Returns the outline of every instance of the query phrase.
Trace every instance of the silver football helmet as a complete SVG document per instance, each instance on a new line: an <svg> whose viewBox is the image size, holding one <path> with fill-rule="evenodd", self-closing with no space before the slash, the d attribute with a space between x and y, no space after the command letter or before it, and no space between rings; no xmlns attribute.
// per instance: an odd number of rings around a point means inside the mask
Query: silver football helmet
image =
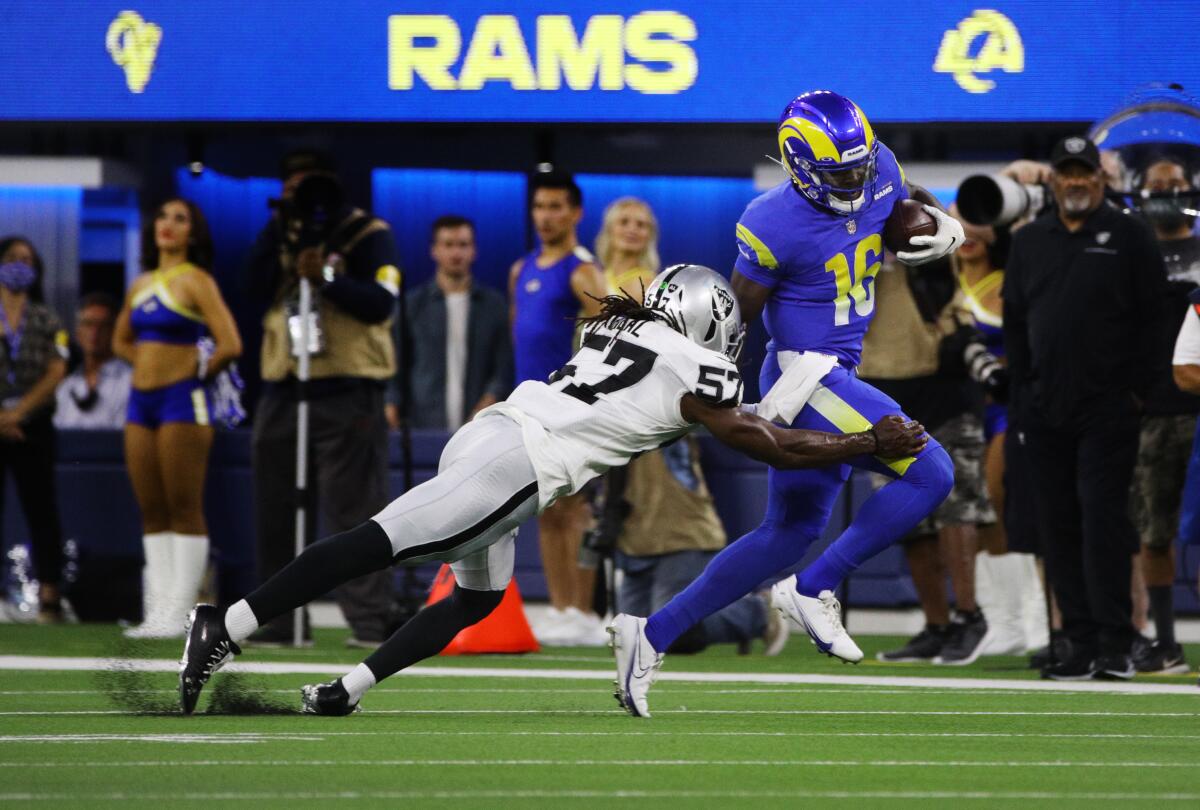
<svg viewBox="0 0 1200 810"><path fill-rule="evenodd" d="M648 308L656 311L665 323L702 347L725 355L732 361L736 361L741 350L745 330L736 298L728 281L714 270L699 265L678 264L667 268L654 278L646 290L643 304Z"/></svg>

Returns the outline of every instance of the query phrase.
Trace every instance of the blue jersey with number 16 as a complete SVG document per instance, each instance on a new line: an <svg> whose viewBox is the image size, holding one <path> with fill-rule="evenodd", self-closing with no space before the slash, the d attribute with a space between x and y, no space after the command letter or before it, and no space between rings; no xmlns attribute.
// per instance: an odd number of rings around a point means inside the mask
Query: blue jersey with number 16
<svg viewBox="0 0 1200 810"><path fill-rule="evenodd" d="M736 227L739 255L734 268L752 281L773 289L763 315L772 350L815 351L836 356L844 366L857 366L861 358L862 341L874 311L874 281L883 261L882 229L896 202L907 197L904 174L891 151L880 143L875 183L867 185L868 198L856 213L842 217L817 208L793 188L790 179L764 193L749 203Z"/></svg>

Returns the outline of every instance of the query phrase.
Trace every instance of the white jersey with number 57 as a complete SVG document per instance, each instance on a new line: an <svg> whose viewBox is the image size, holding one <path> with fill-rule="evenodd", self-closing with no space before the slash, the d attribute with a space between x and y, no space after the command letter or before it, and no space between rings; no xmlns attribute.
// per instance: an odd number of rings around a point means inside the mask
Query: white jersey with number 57
<svg viewBox="0 0 1200 810"><path fill-rule="evenodd" d="M662 323L615 316L586 328L580 350L548 382L524 381L505 401L487 409L503 413L522 424L525 444L538 479L540 509L549 505L554 499L578 491L588 481L612 468L624 465L635 456L675 440L695 426L680 414L680 399L690 393L710 404L733 407L741 403L742 381L735 365L725 355L706 349Z"/></svg>

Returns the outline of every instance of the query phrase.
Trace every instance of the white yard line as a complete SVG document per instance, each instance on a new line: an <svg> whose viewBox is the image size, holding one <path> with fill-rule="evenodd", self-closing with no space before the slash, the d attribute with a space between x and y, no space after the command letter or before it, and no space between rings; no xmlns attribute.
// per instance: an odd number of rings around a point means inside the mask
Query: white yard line
<svg viewBox="0 0 1200 810"><path fill-rule="evenodd" d="M932 688L955 690L984 690L1126 694L1182 694L1200 697L1200 690L1195 685L1146 683L1029 681L1004 679L895 676L826 675L791 673L724 673L663 671L659 677L659 682L734 683ZM73 671L102 671L116 668L144 672L178 672L178 661L158 659L120 659L0 655L0 670ZM613 680L614 670L419 666L402 671L399 675L469 678L473 677L569 680ZM347 664L280 662L234 662L222 671L258 674L297 674L340 675L348 669Z"/></svg>
<svg viewBox="0 0 1200 810"><path fill-rule="evenodd" d="M810 685L823 687L816 690L809 688L690 688L672 685L655 689L655 695L799 695L862 694L864 688L826 688L819 684ZM386 694L528 694L530 690L522 687L500 688L478 688L448 685L438 688L412 688L400 686L378 686L371 689L371 695ZM12 690L0 690L0 697L97 696L99 689L62 690L16 689ZM871 688L870 695L914 695L914 689L920 690L917 694L924 696L961 694L963 690L918 686L905 688ZM264 688L255 687L239 690L249 694L273 694L292 695L298 693L298 687L278 688ZM596 688L561 688L549 689L538 687L537 694L596 694ZM177 695L178 689L140 689L122 690L122 694ZM988 690L988 696L1011 696L1028 694L1027 690ZM1080 692L1049 692L1048 697L1078 698ZM1148 692L1124 693L1142 697L1155 694Z"/></svg>
<svg viewBox="0 0 1200 810"><path fill-rule="evenodd" d="M775 709L682 709L654 709L654 715L726 715L771 716L990 716L1137 718L1198 718L1197 712L1113 712L1091 711L1009 711L839 710ZM619 713L617 709L548 709L370 709L369 714L376 715L437 716L500 715L585 716L610 715ZM0 716L49 716L126 715L139 713L122 710L20 710L14 711L0 711ZM169 712L149 712L149 714L173 714Z"/></svg>
<svg viewBox="0 0 1200 810"><path fill-rule="evenodd" d="M248 732L212 733L95 733L31 735L0 735L0 743L50 743L54 744L107 743L250 744L277 742L324 742L330 738L353 737L585 737L746 737L766 738L811 737L810 731L640 731L634 730L614 732L602 731L397 730L391 731ZM1200 740L1200 735L1162 734L1014 732L841 732L823 731L821 738L920 738L924 739L961 738L1111 740Z"/></svg>
<svg viewBox="0 0 1200 810"><path fill-rule="evenodd" d="M966 800L992 802L1000 800L1074 800L1148 803L1158 801L1200 802L1200 793L1130 792L1000 791L913 791L867 790L812 791L797 788L789 790L456 790L400 791L256 792L215 791L209 792L186 791L170 792L49 793L17 792L0 793L0 802L13 801L160 801L174 803L181 801L338 801L440 799L626 799L634 798L685 799L727 798L732 799L776 798L783 799L833 799Z"/></svg>
<svg viewBox="0 0 1200 810"><path fill-rule="evenodd" d="M41 762L0 762L0 769L120 768L267 767L458 767L514 766L607 767L635 768L650 767L824 767L892 767L1066 768L1174 768L1200 769L1195 762L1127 761L1078 761L1060 760L1038 761L1002 760L996 761L976 760L859 760L753 759L749 760L703 759L640 760L634 759L567 759L528 758L524 759L380 759L358 760L317 759L275 760L256 759L234 760L172 760Z"/></svg>

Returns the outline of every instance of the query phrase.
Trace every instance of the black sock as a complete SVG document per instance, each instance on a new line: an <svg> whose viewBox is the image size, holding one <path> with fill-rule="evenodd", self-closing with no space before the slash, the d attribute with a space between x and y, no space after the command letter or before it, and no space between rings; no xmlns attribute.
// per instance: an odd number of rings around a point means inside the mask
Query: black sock
<svg viewBox="0 0 1200 810"><path fill-rule="evenodd" d="M377 683L398 671L441 652L460 631L482 620L499 605L504 595L505 591L479 591L460 588L457 584L449 597L424 608L409 620L364 661L375 677Z"/></svg>
<svg viewBox="0 0 1200 810"><path fill-rule="evenodd" d="M266 625L272 619L307 603L347 581L390 566L392 559L391 542L381 526L370 520L354 528L315 543L245 598L260 626Z"/></svg>
<svg viewBox="0 0 1200 810"><path fill-rule="evenodd" d="M1173 599L1172 586L1148 586L1149 600L1156 630L1157 639L1164 644L1175 645Z"/></svg>

